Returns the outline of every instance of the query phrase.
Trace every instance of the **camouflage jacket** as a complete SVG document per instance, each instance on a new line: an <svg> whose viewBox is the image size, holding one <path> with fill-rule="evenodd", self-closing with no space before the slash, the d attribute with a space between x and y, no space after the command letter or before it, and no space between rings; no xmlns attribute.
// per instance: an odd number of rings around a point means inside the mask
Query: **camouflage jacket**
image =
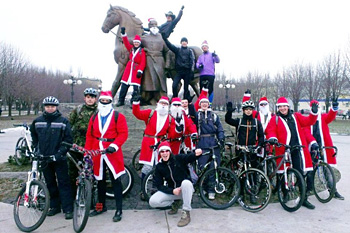
<svg viewBox="0 0 350 233"><path fill-rule="evenodd" d="M72 129L73 138L73 142L81 146L85 146L86 134L91 116L96 112L97 112L97 105L89 106L88 107L85 103L84 105L80 105L71 112L69 116L69 121L71 125Z"/></svg>

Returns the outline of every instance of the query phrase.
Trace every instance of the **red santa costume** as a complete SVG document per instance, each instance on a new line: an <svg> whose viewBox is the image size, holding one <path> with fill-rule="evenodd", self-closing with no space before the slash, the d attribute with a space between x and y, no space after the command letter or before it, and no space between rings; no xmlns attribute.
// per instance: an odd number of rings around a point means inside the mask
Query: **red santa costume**
<svg viewBox="0 0 350 233"><path fill-rule="evenodd" d="M328 113L325 113L321 114L319 110L319 112L316 123L313 125L308 127L308 129L312 135L313 135L320 147L324 146L327 147L331 147L334 145L333 144L329 129L328 124L332 122L336 117L337 111L332 108ZM335 151L334 149L323 149L324 158L324 161L330 165L334 167L336 167L337 164L336 157L332 155L334 155Z"/></svg>
<svg viewBox="0 0 350 233"><path fill-rule="evenodd" d="M122 146L128 138L128 129L126 120L124 114L118 113L117 121L115 121L115 116L113 116L117 113L113 110L112 103L108 104L102 104L100 102L98 107L99 111L95 117L93 115L90 120L86 136L86 141L85 148L89 150L94 150L98 149L102 150L112 146L116 149L116 152L108 154L99 154L93 157L93 169L96 180L102 180L102 171L103 167L102 165L104 160L116 179L120 176L125 173L123 155L122 150ZM105 92L101 92L99 99L104 98L112 100L112 94L110 90ZM103 125L103 121L106 120Z"/></svg>
<svg viewBox="0 0 350 233"><path fill-rule="evenodd" d="M167 136L168 129L170 128L171 119L168 113L168 107L169 101L167 97L163 96L158 102L156 110L149 109L141 110L140 107L140 102L133 102L132 111L136 118L145 122L146 127L144 131L144 136L141 145L141 149L139 163L148 165L153 166L153 164L158 162L158 155L157 151L155 151L149 146L155 145L163 137ZM167 105L165 106L161 103L166 103Z"/></svg>
<svg viewBox="0 0 350 233"><path fill-rule="evenodd" d="M256 112L253 116L254 119L257 115L257 118L261 123L263 127L264 132L266 128L273 115L270 111L269 103L267 97L261 97L259 101L259 112Z"/></svg>
<svg viewBox="0 0 350 233"><path fill-rule="evenodd" d="M182 140L182 136L185 135L190 135L197 134L197 131L196 126L189 117L188 118L185 112L181 106L181 99L175 96L172 100L170 111L173 119L171 123L171 126L168 133L168 137L170 142L171 151L172 151L174 155L176 155L180 153L180 148ZM176 122L175 120L177 116L181 116L181 118L182 118L180 122ZM181 125L183 126L182 131L178 131L177 127L175 126L179 126ZM192 149L192 146L188 148Z"/></svg>
<svg viewBox="0 0 350 233"><path fill-rule="evenodd" d="M121 82L127 85L133 85L140 86L141 84L141 78L137 78L137 72L139 72L143 73L144 70L146 66L146 54L143 48L142 49L140 45L137 49L134 49L134 46L129 43L128 38L126 34L122 35L123 42L126 48L129 52L129 60L125 68L122 78ZM137 41L141 44L141 39L139 35L136 35L133 41L133 42Z"/></svg>
<svg viewBox="0 0 350 233"><path fill-rule="evenodd" d="M296 133L298 145L306 146L300 151L302 162L302 169L304 172L311 171L313 168L310 152L309 152L305 135L302 131L302 127L306 127L314 124L317 118L317 114L313 114L312 111L308 117L304 116L299 113L295 113L291 114L291 118L292 118L295 124L295 132L290 129L286 120L278 114L272 117L268 125L265 130L267 140L274 138L278 140L278 142L289 145L291 141L292 133ZM284 105L289 106L287 99L284 97L280 97L277 102L276 106L280 106ZM282 155L285 151L285 147L275 147L275 155ZM281 166L278 173L282 173L284 169L284 166ZM277 159L277 163L278 165L281 159Z"/></svg>

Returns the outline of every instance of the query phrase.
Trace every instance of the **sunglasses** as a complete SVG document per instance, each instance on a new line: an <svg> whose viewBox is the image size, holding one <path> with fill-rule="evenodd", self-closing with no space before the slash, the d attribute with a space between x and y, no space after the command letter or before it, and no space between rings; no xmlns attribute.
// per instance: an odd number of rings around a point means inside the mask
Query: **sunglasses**
<svg viewBox="0 0 350 233"><path fill-rule="evenodd" d="M173 104L173 106L177 106L178 107L182 105L180 104Z"/></svg>
<svg viewBox="0 0 350 233"><path fill-rule="evenodd" d="M266 103L261 103L260 106L266 106L268 104Z"/></svg>
<svg viewBox="0 0 350 233"><path fill-rule="evenodd" d="M169 152L171 151L169 150L164 150L160 151L160 153Z"/></svg>

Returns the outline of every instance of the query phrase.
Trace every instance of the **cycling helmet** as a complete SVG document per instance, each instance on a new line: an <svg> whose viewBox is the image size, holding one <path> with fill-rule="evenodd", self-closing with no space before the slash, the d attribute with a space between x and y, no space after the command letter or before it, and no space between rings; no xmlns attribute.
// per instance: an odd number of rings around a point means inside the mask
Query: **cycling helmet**
<svg viewBox="0 0 350 233"><path fill-rule="evenodd" d="M255 107L255 105L253 101L249 100L242 103L242 109L247 108L249 107L254 109Z"/></svg>
<svg viewBox="0 0 350 233"><path fill-rule="evenodd" d="M97 96L98 92L96 89L92 88L86 88L84 91L84 96L89 95L93 96Z"/></svg>
<svg viewBox="0 0 350 233"><path fill-rule="evenodd" d="M49 97L44 98L43 103L43 105L51 105L58 106L59 104L59 103L58 99L52 96L47 96Z"/></svg>

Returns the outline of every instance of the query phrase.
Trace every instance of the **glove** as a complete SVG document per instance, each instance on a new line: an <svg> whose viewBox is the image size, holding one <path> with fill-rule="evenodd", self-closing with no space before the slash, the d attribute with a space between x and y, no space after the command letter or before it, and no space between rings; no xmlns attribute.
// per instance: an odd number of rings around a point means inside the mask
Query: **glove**
<svg viewBox="0 0 350 233"><path fill-rule="evenodd" d="M137 78L141 78L142 74L142 71L138 71L136 76Z"/></svg>
<svg viewBox="0 0 350 233"><path fill-rule="evenodd" d="M262 148L263 147L259 146L256 148L256 153L259 154L261 154L262 150Z"/></svg>
<svg viewBox="0 0 350 233"><path fill-rule="evenodd" d="M212 57L216 57L217 55L215 52L215 50L212 54Z"/></svg>
<svg viewBox="0 0 350 233"><path fill-rule="evenodd" d="M66 159L67 158L60 153L56 153L58 154L55 154L55 160L58 161L62 161Z"/></svg>
<svg viewBox="0 0 350 233"><path fill-rule="evenodd" d="M318 151L319 149L319 145L317 143L313 143L311 146L311 151Z"/></svg>
<svg viewBox="0 0 350 233"><path fill-rule="evenodd" d="M121 34L125 34L125 27L121 27Z"/></svg>
<svg viewBox="0 0 350 233"><path fill-rule="evenodd" d="M245 93L246 94L251 94L251 90L249 89L247 89Z"/></svg>
<svg viewBox="0 0 350 233"><path fill-rule="evenodd" d="M272 145L279 143L277 142L279 141L275 138L272 138L268 139L268 142Z"/></svg>
<svg viewBox="0 0 350 233"><path fill-rule="evenodd" d="M116 149L113 147L109 146L105 151L107 154L116 152Z"/></svg>
<svg viewBox="0 0 350 233"><path fill-rule="evenodd" d="M182 11L184 8L184 4L181 8Z"/></svg>
<svg viewBox="0 0 350 233"><path fill-rule="evenodd" d="M316 114L318 111L319 102L316 100L312 100L311 103L311 109L312 113Z"/></svg>
<svg viewBox="0 0 350 233"><path fill-rule="evenodd" d="M200 69L203 69L204 65L203 67L203 64L201 64L197 67Z"/></svg>
<svg viewBox="0 0 350 233"><path fill-rule="evenodd" d="M198 138L198 137L197 133L193 133L193 135L192 133L190 137L191 139L192 140L197 140Z"/></svg>
<svg viewBox="0 0 350 233"><path fill-rule="evenodd" d="M133 91L131 101L134 102L139 102L141 98L141 95L137 92L139 91Z"/></svg>
<svg viewBox="0 0 350 233"><path fill-rule="evenodd" d="M202 82L203 86L203 88L209 89L208 88L209 82L207 81L209 80L206 80Z"/></svg>
<svg viewBox="0 0 350 233"><path fill-rule="evenodd" d="M183 116L179 116L178 112L177 115L175 119L175 120L179 125L181 123L182 117Z"/></svg>
<svg viewBox="0 0 350 233"><path fill-rule="evenodd" d="M233 106L232 102L228 102L226 105L227 112L233 112L234 108L233 110Z"/></svg>
<svg viewBox="0 0 350 233"><path fill-rule="evenodd" d="M338 109L339 104L338 101L338 97L335 97L333 94L332 102L332 106L333 110L337 111Z"/></svg>

